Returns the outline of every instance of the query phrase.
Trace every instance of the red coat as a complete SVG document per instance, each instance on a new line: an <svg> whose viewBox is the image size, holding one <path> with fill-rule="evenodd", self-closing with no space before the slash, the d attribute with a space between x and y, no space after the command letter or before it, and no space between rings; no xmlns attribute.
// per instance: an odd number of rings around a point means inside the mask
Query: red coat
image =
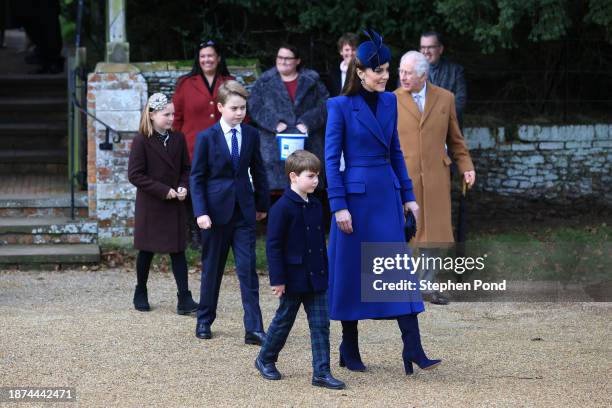
<svg viewBox="0 0 612 408"><path fill-rule="evenodd" d="M219 86L225 81L236 78L229 76L218 76L216 81L214 90L212 96L210 93L203 79L199 74L194 76L182 78L177 85L173 98L175 110L175 118L173 128L177 131L182 132L185 136L190 160L192 160L197 134L202 131L207 129L216 123L220 119L221 115L216 106L216 99Z"/></svg>

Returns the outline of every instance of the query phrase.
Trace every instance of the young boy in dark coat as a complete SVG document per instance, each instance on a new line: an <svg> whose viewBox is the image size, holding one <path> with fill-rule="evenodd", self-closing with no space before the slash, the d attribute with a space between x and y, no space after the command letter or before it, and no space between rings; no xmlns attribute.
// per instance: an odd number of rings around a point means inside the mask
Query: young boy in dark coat
<svg viewBox="0 0 612 408"><path fill-rule="evenodd" d="M297 150L288 157L285 163L285 171L291 182L281 198L271 207L267 233L267 255L272 292L280 299L280 305L268 330L267 338L255 362L255 366L264 378L271 380L278 380L282 377L274 365L284 345L295 320L300 307L303 303L307 315L311 336L313 374L312 385L334 389L343 389L346 385L332 376L330 368L329 321L327 298L328 277L327 256L321 203L312 195L318 184L318 176L321 166L319 159L313 154L304 150Z"/></svg>
<svg viewBox="0 0 612 408"><path fill-rule="evenodd" d="M197 314L196 337L209 340L212 336L211 326L215 319L221 282L230 245L233 251L244 311L245 343L259 345L263 343L265 335L259 301L259 287L255 264L256 222L266 217L269 204L269 192L266 174L260 151L259 131L242 123L246 114L247 91L237 81L231 80L223 83L218 89L217 108L221 113L220 121L197 136L190 179L192 204L197 223L202 230L202 272L199 308Z"/></svg>

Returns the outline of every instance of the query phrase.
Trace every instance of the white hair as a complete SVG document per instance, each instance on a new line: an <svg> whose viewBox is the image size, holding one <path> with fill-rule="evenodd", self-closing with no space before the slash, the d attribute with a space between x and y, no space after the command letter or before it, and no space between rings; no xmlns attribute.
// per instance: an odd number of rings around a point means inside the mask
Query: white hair
<svg viewBox="0 0 612 408"><path fill-rule="evenodd" d="M400 65L409 60L414 60L415 63L414 68L417 75L420 76L429 72L429 64L425 56L421 53L417 51L408 51L402 56L400 61Z"/></svg>

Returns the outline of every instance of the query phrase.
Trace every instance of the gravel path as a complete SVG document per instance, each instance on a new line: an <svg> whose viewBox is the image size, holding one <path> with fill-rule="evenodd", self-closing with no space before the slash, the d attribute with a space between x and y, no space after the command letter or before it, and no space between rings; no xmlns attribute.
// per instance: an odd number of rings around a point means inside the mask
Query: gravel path
<svg viewBox="0 0 612 408"><path fill-rule="evenodd" d="M213 327L213 339L206 342L194 337L195 318L175 315L176 298L174 282L170 273L152 273L149 285L150 301L154 309L149 313L135 312L130 304L135 275L118 269L96 271L22 271L0 272L0 386L76 386L78 403L59 405L93 407L180 406L191 407L254 406L491 407L612 406L612 348L612 303L524 304L498 303L455 303L448 306L430 306L421 318L424 345L430 356L445 359L437 371L417 371L413 377L404 377L401 359L401 341L396 323L389 321L365 321L360 326L362 356L369 369L367 373L352 373L337 366L340 324L331 322L332 371L348 384L345 391L324 390L310 386L310 346L305 317L302 310L277 366L285 377L279 382L264 381L252 365L259 348L243 344L242 311L237 281L234 275L227 275L222 286L218 319ZM262 277L261 303L266 325L271 321L277 302L267 290L267 278ZM199 276L190 274L190 286L198 292Z"/></svg>

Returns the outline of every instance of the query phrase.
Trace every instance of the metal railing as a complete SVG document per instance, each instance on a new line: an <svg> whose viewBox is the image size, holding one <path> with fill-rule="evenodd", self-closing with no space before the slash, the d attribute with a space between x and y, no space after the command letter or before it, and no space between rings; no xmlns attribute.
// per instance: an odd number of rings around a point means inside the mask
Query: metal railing
<svg viewBox="0 0 612 408"><path fill-rule="evenodd" d="M75 183L85 189L87 185L87 163L86 159L87 145L87 127L82 118L88 117L105 127L105 140L98 145L100 150L113 150L113 143L121 142L121 133L103 121L87 110L82 101L87 99L85 94L87 79L85 48L81 47L81 33L84 8L84 0L79 0L78 3L75 42L75 55L69 59L68 74L68 95L69 101L68 105L69 153L71 218L75 219Z"/></svg>

